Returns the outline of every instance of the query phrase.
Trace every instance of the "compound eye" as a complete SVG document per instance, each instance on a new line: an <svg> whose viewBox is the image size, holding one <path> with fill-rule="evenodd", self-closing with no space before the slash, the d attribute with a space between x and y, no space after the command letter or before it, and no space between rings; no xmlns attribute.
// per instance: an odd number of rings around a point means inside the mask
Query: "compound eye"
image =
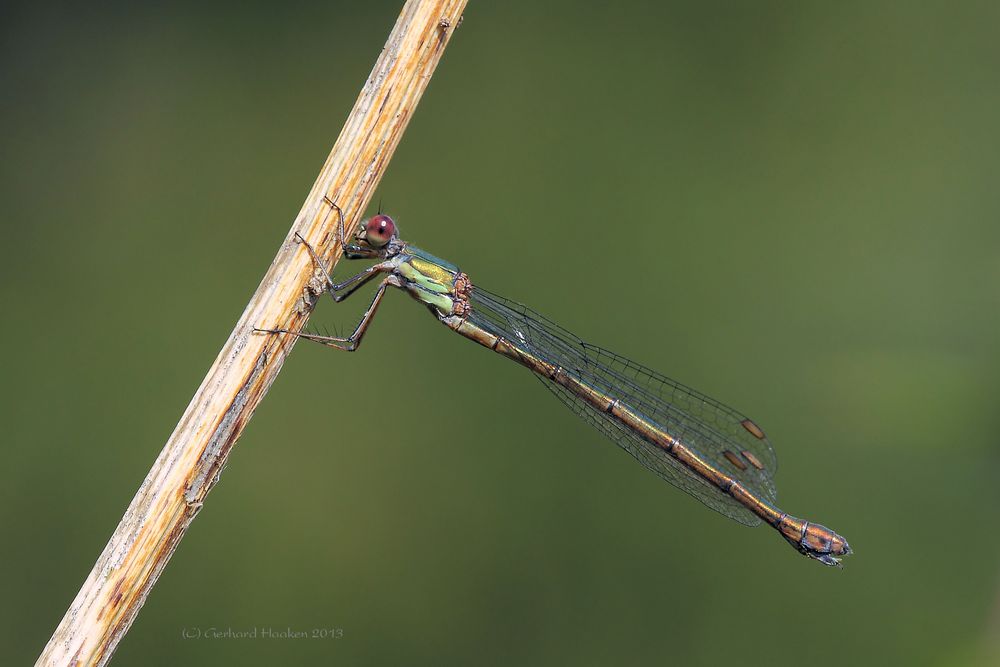
<svg viewBox="0 0 1000 667"><path fill-rule="evenodd" d="M379 214L368 220L365 227L365 239L372 247L383 247L389 242L396 233L396 226L392 218L387 215Z"/></svg>

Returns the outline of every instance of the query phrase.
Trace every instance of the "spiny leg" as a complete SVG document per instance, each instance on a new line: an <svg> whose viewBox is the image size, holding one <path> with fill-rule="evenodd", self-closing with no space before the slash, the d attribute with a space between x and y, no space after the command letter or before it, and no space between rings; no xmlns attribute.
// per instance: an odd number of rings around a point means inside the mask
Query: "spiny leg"
<svg viewBox="0 0 1000 667"><path fill-rule="evenodd" d="M312 259L314 264L321 272L324 278L326 290L336 302L342 301L380 272L384 271L388 268L381 264L375 265L351 277L340 283L335 283L327 272L311 244L296 231L296 237L304 244ZM342 295L338 293L349 287Z"/></svg>
<svg viewBox="0 0 1000 667"><path fill-rule="evenodd" d="M314 267L314 271L318 269L323 276L326 290L333 284L332 280L324 265L319 258L312 246L297 230L295 233L296 238L305 246L311 257Z"/></svg>
<svg viewBox="0 0 1000 667"><path fill-rule="evenodd" d="M378 274L392 268L379 264L370 267L356 275L351 277L340 283L328 282L327 291L336 302L341 302Z"/></svg>
<svg viewBox="0 0 1000 667"><path fill-rule="evenodd" d="M329 197L324 194L324 201L332 208L337 211L339 217L337 239L343 249L345 258L352 259L373 258L378 256L377 252L371 248L364 247L353 244L347 245L345 237L344 215L342 209Z"/></svg>
<svg viewBox="0 0 1000 667"><path fill-rule="evenodd" d="M355 330L349 337L343 338L296 332L285 329L254 329L258 332L288 334L316 342L341 350L351 352L356 351L376 311L389 283L387 279L382 281L371 303Z"/></svg>
<svg viewBox="0 0 1000 667"><path fill-rule="evenodd" d="M347 351L356 350L384 294L388 280L384 280L379 287L370 305L352 335L345 338L290 331L286 329L263 329L255 327L252 331L262 333L280 333L292 335ZM391 271L392 267L382 263L372 266L340 283L334 282L312 246L300 233L296 232L295 236L307 249L316 268L320 270L325 282L324 288L337 303L344 300L380 272ZM342 209L326 195L324 199L339 215L337 240L344 250L344 256L348 259L357 259L379 257L378 253L372 249L354 245L344 245L344 217Z"/></svg>
<svg viewBox="0 0 1000 667"><path fill-rule="evenodd" d="M340 283L335 283L327 273L311 245L297 232L296 235L309 251L314 263L322 272L326 283L325 289L337 303L342 301L380 272L384 271L390 268L380 264L374 265ZM342 294L338 293L346 289L348 290Z"/></svg>

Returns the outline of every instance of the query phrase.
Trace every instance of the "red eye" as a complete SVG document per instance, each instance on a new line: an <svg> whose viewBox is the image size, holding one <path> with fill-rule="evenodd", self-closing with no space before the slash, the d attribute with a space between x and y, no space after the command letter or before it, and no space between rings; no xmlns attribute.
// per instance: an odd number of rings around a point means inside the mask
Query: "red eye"
<svg viewBox="0 0 1000 667"><path fill-rule="evenodd" d="M381 247L386 245L396 233L396 225L389 215L379 214L368 220L365 227L365 239L372 247Z"/></svg>

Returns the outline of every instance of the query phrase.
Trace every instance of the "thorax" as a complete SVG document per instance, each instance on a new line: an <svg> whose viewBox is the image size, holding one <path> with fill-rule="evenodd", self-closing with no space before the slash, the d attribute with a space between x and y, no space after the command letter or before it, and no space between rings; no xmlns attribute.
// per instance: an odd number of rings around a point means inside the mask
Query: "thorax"
<svg viewBox="0 0 1000 667"><path fill-rule="evenodd" d="M455 265L414 246L407 244L393 260L394 264L393 275L398 281L397 286L405 290L415 299L429 306L443 316L463 313L468 307L468 297L471 290L471 284L465 274Z"/></svg>

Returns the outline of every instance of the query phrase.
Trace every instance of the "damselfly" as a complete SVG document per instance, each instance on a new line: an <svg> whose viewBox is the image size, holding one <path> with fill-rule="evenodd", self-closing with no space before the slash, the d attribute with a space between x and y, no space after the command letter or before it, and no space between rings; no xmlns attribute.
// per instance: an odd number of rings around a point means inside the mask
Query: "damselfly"
<svg viewBox="0 0 1000 667"><path fill-rule="evenodd" d="M364 222L360 231L344 249L346 259L378 259L376 264L338 284L327 275L312 247L302 239L325 280L325 290L339 303L376 276L383 276L371 304L350 337L335 337L277 329L259 329L255 331L293 335L346 351L356 351L388 287L400 288L428 307L441 322L458 333L527 367L569 408L659 476L724 515L750 527L764 522L776 529L797 551L826 565L840 565L838 557L852 553L846 540L826 527L791 516L777 508L773 477L777 457L762 429L746 416L699 392L607 350L591 345L526 307L478 287L454 265L401 240L393 219L381 213ZM331 200L326 200L340 214L339 241L344 244L343 215Z"/></svg>

